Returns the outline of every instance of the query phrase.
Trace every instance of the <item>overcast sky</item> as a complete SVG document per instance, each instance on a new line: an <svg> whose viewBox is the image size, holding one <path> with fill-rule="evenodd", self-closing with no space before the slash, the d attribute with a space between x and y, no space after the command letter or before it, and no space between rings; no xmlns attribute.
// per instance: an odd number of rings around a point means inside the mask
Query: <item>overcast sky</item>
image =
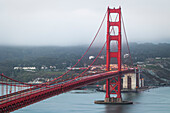
<svg viewBox="0 0 170 113"><path fill-rule="evenodd" d="M0 0L0 45L35 45L37 46L42 45L61 46L80 45L89 44L93 38L99 26L108 6L112 7L116 7L121 6L126 28L129 42L141 42L139 43L148 42L158 43L161 42L170 42L170 6L170 0Z"/></svg>

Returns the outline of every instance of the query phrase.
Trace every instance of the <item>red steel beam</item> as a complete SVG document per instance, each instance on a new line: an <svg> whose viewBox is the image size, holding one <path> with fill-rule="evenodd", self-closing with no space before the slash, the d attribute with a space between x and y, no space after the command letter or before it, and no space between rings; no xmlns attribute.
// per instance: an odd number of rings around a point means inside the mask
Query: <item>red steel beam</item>
<svg viewBox="0 0 170 113"><path fill-rule="evenodd" d="M0 109L0 113L6 112L10 112L24 107L37 102L53 96L61 94L68 91L73 90L77 88L79 88L83 86L97 82L103 80L112 78L119 75L121 72L121 74L134 73L135 71L135 69L127 69L125 70L120 71L122 72L116 71L111 71L94 75L92 76L84 77L79 80L76 80L72 82L68 82L61 84L52 86L49 88L36 90L31 92L25 93L22 95L17 96L19 97L13 97L8 99L8 101L1 101Z"/></svg>

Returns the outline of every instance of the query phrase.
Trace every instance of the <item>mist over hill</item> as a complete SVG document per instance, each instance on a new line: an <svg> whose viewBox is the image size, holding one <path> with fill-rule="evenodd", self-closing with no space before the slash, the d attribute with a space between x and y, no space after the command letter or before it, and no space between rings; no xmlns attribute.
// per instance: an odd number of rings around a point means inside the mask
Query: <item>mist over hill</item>
<svg viewBox="0 0 170 113"><path fill-rule="evenodd" d="M132 56L134 61L142 61L146 59L147 58L163 57L170 57L170 51L169 53L170 47L170 43L158 43L160 44L146 43L141 44L135 43L130 43L130 48ZM137 59L134 58L137 57Z"/></svg>
<svg viewBox="0 0 170 113"><path fill-rule="evenodd" d="M41 57L46 57L57 58L70 55L81 56L86 50L88 46L71 46L67 47L53 46L41 46L37 47L29 46L23 47L25 46L0 46L0 54L1 52L0 58L0 62L6 61L21 60L27 61ZM145 58L156 57L170 57L170 52L168 52L170 49L170 44L168 43L158 43L160 44L146 43L141 44L135 43L130 43L130 51L133 58L135 57L139 57L139 60L144 60ZM98 54L98 51L95 51L95 49L99 49L101 47L94 47L93 50L91 50L93 54Z"/></svg>
<svg viewBox="0 0 170 113"><path fill-rule="evenodd" d="M0 59L0 73L3 73L7 75L7 76L11 76L13 72L13 68L16 66L34 66L38 68L39 68L43 65L48 66L52 66L50 65L56 66L57 69L64 69L69 66L71 66L77 62L87 49L87 46L79 46L67 47L51 46L47 47L43 46L37 47L26 46L28 47L18 46L0 46L0 54L1 52ZM130 43L130 48L133 61L134 62L144 61L144 60L148 58L163 57L170 57L170 51L169 53L170 48L170 44L168 43L162 43L158 44L146 43L141 44L135 43ZM80 66L82 66L86 62L88 65L88 56L92 55L97 56L101 48L102 47L94 47L87 53L86 58ZM103 61L99 61L105 64L105 58ZM102 54L105 55L105 48ZM125 47L127 49L126 45L123 48L123 51ZM65 65L62 64L65 63Z"/></svg>

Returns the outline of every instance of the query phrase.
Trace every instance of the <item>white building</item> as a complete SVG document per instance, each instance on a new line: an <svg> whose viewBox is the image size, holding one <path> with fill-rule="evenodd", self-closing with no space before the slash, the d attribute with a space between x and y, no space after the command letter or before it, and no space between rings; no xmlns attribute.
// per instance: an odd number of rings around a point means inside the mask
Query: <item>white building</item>
<svg viewBox="0 0 170 113"><path fill-rule="evenodd" d="M129 54L124 54L124 58L128 58L129 56Z"/></svg>
<svg viewBox="0 0 170 113"><path fill-rule="evenodd" d="M20 69L27 70L36 70L36 67L14 67L14 70L20 70L18 69L22 70Z"/></svg>
<svg viewBox="0 0 170 113"><path fill-rule="evenodd" d="M96 57L92 56L89 56L89 60L94 59Z"/></svg>
<svg viewBox="0 0 170 113"><path fill-rule="evenodd" d="M97 58L104 60L104 55L100 56Z"/></svg>
<svg viewBox="0 0 170 113"><path fill-rule="evenodd" d="M41 66L41 69L44 70L48 69L49 68L45 66Z"/></svg>
<svg viewBox="0 0 170 113"><path fill-rule="evenodd" d="M50 69L56 69L56 66L50 66Z"/></svg>
<svg viewBox="0 0 170 113"><path fill-rule="evenodd" d="M159 60L161 59L161 57L157 57L154 59Z"/></svg>

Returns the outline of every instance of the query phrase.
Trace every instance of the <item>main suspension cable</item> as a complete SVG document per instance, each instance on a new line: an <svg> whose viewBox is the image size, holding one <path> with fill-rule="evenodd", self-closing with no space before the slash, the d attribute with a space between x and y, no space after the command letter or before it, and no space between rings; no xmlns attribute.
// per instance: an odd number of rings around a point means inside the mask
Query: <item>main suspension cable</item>
<svg viewBox="0 0 170 113"><path fill-rule="evenodd" d="M98 30L95 36L87 49L80 59L78 60L74 66L73 66L67 71L62 75L52 80L41 84L35 85L22 82L16 80L8 77L2 74L0 75L6 78L16 82L22 84L30 86L35 86L36 87L37 86L48 85L55 81L56 80L62 77L72 70L82 59L86 54L89 50L97 37L102 26L106 17L107 11L106 12L103 19L102 20L101 25L100 25Z"/></svg>
<svg viewBox="0 0 170 113"><path fill-rule="evenodd" d="M97 37L100 30L103 24L107 14L107 10L106 12L103 19L102 20L101 24L94 38L88 48L82 56L77 62L74 66L73 66L66 72L62 75L48 82L41 84L41 85L45 84L49 84L48 85L52 83L56 80L62 77L72 70L82 59L86 54L91 47Z"/></svg>
<svg viewBox="0 0 170 113"><path fill-rule="evenodd" d="M69 81L67 83L71 82L80 77L84 77L82 75L92 66L99 56L103 50L106 44L106 42L105 42L102 48L96 57L90 65L89 67L88 65L88 68L80 74L80 75Z"/></svg>
<svg viewBox="0 0 170 113"><path fill-rule="evenodd" d="M127 45L130 58L132 66L133 66L133 61L131 55L129 46L127 36L124 23L123 16L124 15L121 15L122 19L121 17L122 20L124 33Z"/></svg>

